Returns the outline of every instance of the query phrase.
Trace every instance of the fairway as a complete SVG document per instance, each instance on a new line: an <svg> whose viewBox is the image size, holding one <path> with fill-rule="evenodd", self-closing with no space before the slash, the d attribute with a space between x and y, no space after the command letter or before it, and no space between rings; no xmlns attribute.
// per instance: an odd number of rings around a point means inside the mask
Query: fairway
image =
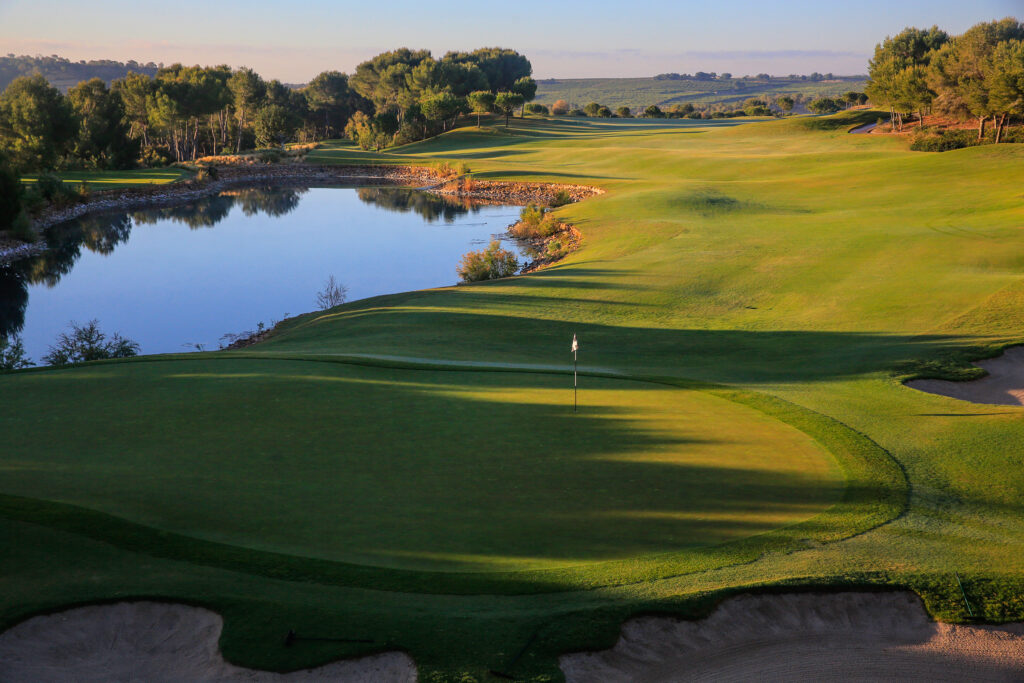
<svg viewBox="0 0 1024 683"><path fill-rule="evenodd" d="M920 595L930 617L959 622L974 616L995 622L1024 619L1024 408L971 403L916 391L902 382L913 377L962 378L978 371L968 362L1024 341L1023 147L988 145L938 154L910 152L904 139L846 133L879 117L878 111L749 123L721 121L513 119L510 126L471 126L379 154L331 141L309 155L315 165L468 163L475 179L570 183L601 187L606 193L554 210L583 233L582 247L559 263L524 277L367 298L284 321L268 340L239 351L153 357L60 370L30 370L0 377L0 539L9 553L0 564L3 625L61 607L129 598L183 601L224 615L223 651L228 660L247 667L290 670L386 649L410 654L423 680L483 679L524 651L513 674L532 681L560 680L559 655L612 647L625 619L644 612L699 618L726 596L750 590L908 589ZM287 629L375 641L280 643ZM580 339L580 411L572 413L572 335Z"/></svg>
<svg viewBox="0 0 1024 683"><path fill-rule="evenodd" d="M443 372L369 368L336 363L233 359L124 364L19 376L11 387L20 405L0 403L0 427L10 436L0 468L0 492L81 505L149 526L228 544L329 560L441 571L541 569L675 551L737 540L814 517L839 499L844 483L833 458L804 434L756 411L701 392L620 380L586 379L583 410L573 414L567 376L509 373ZM90 440L76 437L113 413L119 425ZM43 411L54 415L52 422L36 421L37 430L19 435L14 426Z"/></svg>

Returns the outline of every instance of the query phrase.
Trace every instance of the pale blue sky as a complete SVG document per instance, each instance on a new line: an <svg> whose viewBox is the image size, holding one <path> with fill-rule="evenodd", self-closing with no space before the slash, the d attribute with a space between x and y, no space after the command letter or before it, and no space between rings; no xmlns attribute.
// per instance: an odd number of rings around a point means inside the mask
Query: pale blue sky
<svg viewBox="0 0 1024 683"><path fill-rule="evenodd" d="M350 72L359 61L381 51L401 46L431 49L438 57L446 51L496 45L514 48L530 57L537 77L647 76L662 72L727 71L735 74L808 72L863 73L875 43L909 25L941 27L955 34L977 22L1010 16L1024 17L1024 0L918 0L837 2L830 0L734 0L730 2L670 0L606 3L599 0L524 0L464 2L389 0L374 2L231 0L0 0L0 53L57 54L73 59L110 58L124 60L250 65L266 76L299 83L328 68Z"/></svg>

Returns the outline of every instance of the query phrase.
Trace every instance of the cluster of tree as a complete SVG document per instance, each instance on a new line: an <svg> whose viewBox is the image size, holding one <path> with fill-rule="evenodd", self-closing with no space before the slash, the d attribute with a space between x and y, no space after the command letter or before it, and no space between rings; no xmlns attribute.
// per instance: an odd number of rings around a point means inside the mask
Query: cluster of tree
<svg viewBox="0 0 1024 683"><path fill-rule="evenodd" d="M56 55L46 56L33 56L8 54L4 57L0 57L0 92L15 78L38 74L63 92L79 82L99 78L109 85L113 80L125 77L129 72L142 73L152 77L164 64L148 63L140 63L133 60L122 62L111 60L83 60L75 62Z"/></svg>
<svg viewBox="0 0 1024 683"><path fill-rule="evenodd" d="M915 111L922 127L925 113L934 110L953 119L964 121L974 118L978 123L978 141L984 140L986 123L990 118L995 128L995 141L999 143L1008 121L1024 116L1024 24L1013 18L977 24L959 36L952 37L936 27L927 30L908 28L878 45L871 61L867 91L873 103L889 107L893 129L903 130L905 116Z"/></svg>
<svg viewBox="0 0 1024 683"><path fill-rule="evenodd" d="M497 48L484 48L469 52L450 52L437 61L428 50L415 51L405 48L380 54L358 65L349 82L354 92L372 102L373 109L351 118L345 133L362 147L379 149L392 144L403 144L449 130L460 115L473 114L480 116L491 112L504 114L508 126L509 119L517 109L522 115L526 103L535 98L537 83L531 78L532 66L526 57L512 50Z"/></svg>
<svg viewBox="0 0 1024 683"><path fill-rule="evenodd" d="M351 113L370 106L363 98L349 89L346 75L333 71L320 74L301 90L294 90L275 80L267 82L249 68L232 70L228 67L186 67L179 64L159 69L153 77L134 72L108 86L99 77L79 83L63 95L40 75L16 78L0 95L0 142L18 173L73 167L112 169L128 168L140 162L151 164L190 160L231 150L237 152L257 146L279 145L291 139L313 140L340 134Z"/></svg>

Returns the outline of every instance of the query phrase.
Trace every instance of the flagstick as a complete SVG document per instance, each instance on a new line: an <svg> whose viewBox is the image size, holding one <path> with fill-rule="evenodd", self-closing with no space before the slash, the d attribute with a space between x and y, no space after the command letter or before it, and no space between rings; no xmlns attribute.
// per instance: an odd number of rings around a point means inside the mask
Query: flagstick
<svg viewBox="0 0 1024 683"><path fill-rule="evenodd" d="M574 350L574 413L578 412L577 411L577 351Z"/></svg>

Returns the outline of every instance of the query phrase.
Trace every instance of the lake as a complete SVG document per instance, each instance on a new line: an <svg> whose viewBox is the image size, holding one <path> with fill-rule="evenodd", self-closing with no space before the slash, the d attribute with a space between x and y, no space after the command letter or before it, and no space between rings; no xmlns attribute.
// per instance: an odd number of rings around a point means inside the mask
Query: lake
<svg viewBox="0 0 1024 683"><path fill-rule="evenodd" d="M21 334L28 354L36 363L70 322L97 319L107 335L116 332L139 343L144 354L217 349L223 335L255 330L260 321L269 326L283 317L317 309L316 296L331 275L347 288L347 301L383 294L456 284L456 265L465 252L482 248L518 218L518 206L473 206L440 196L402 188L330 187L298 188L241 188L173 207L94 215L56 226L47 231L48 252L0 268L0 334ZM502 243L525 259L519 245L505 239Z"/></svg>

